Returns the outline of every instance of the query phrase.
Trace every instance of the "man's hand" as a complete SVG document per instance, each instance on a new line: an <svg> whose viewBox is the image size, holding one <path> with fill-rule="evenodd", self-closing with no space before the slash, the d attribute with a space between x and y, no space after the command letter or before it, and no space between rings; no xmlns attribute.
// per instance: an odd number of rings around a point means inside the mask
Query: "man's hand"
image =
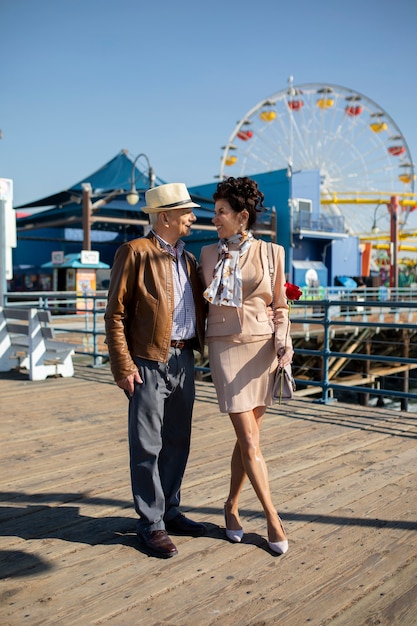
<svg viewBox="0 0 417 626"><path fill-rule="evenodd" d="M115 382L120 388L128 393L131 398L134 393L135 386L135 382L139 384L143 383L138 371L136 370L134 373Z"/></svg>

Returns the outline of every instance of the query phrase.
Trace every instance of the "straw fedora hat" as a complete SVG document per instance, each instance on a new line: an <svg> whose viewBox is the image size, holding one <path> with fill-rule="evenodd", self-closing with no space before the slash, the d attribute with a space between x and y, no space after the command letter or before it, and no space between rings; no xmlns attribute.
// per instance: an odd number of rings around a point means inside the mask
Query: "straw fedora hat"
<svg viewBox="0 0 417 626"><path fill-rule="evenodd" d="M147 190L145 196L146 206L142 207L142 211L148 214L181 208L192 208L201 206L192 201L186 186L184 183L167 183Z"/></svg>

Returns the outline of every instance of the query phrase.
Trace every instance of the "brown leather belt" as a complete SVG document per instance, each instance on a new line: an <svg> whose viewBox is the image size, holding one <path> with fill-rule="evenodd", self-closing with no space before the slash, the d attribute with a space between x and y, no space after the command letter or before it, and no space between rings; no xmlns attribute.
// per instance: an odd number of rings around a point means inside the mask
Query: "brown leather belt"
<svg viewBox="0 0 417 626"><path fill-rule="evenodd" d="M181 340L171 340L170 345L170 346L175 348L181 350L189 348L192 348L194 344L194 339L187 339Z"/></svg>

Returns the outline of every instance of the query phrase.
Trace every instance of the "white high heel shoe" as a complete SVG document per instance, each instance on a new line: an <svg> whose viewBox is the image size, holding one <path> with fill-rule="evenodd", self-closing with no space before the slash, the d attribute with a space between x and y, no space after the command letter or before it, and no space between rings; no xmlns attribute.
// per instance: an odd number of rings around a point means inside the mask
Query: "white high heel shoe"
<svg viewBox="0 0 417 626"><path fill-rule="evenodd" d="M270 542L268 539L268 545L271 550L279 554L285 554L288 550L288 540L286 540L275 542ZM281 518L278 515L278 519L281 526L282 531L285 533Z"/></svg>
<svg viewBox="0 0 417 626"><path fill-rule="evenodd" d="M226 536L230 541L237 543L241 542L244 533L243 529L233 530L227 528L227 520L226 509L224 506L224 516L226 528L225 530Z"/></svg>
<svg viewBox="0 0 417 626"><path fill-rule="evenodd" d="M271 550L279 554L285 554L288 550L288 540L283 540L285 541L276 542L272 542L268 541L268 545Z"/></svg>
<svg viewBox="0 0 417 626"><path fill-rule="evenodd" d="M239 541L240 543L242 539L244 534L243 529L239 530L230 530L226 528L225 532L227 537L230 541L238 543Z"/></svg>

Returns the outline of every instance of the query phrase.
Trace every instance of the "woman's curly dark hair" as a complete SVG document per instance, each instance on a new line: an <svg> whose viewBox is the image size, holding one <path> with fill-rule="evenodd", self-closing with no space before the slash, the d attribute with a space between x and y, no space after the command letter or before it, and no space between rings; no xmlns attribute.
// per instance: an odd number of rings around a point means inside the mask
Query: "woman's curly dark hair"
<svg viewBox="0 0 417 626"><path fill-rule="evenodd" d="M246 209L249 212L248 225L249 230L255 224L257 217L257 213L264 211L263 200L264 202L264 195L259 189L256 181L247 177L240 177L236 178L230 177L225 180L218 183L217 188L213 195L214 202L220 199L227 200L235 212L239 213Z"/></svg>

